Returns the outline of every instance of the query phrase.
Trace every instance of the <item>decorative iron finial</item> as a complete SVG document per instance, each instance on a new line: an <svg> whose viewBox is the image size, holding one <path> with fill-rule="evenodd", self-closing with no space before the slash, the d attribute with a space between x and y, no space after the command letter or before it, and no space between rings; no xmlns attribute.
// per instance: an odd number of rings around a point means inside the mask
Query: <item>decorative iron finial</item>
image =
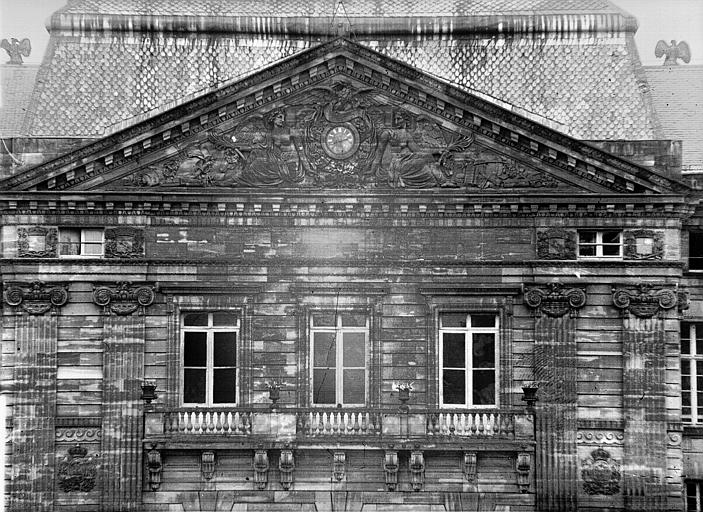
<svg viewBox="0 0 703 512"><path fill-rule="evenodd" d="M10 60L6 63L19 65L23 64L23 60L22 56L27 57L31 54L31 44L29 39L25 38L20 41L15 38L10 38L10 41L3 39L0 43L0 47L8 53Z"/></svg>
<svg viewBox="0 0 703 512"><path fill-rule="evenodd" d="M671 40L671 44L667 44L664 40L659 40L655 49L655 56L658 58L665 56L664 66L669 66L678 65L677 59L682 59L685 63L689 63L691 59L691 54L689 45L684 41L682 41L677 44L676 40Z"/></svg>

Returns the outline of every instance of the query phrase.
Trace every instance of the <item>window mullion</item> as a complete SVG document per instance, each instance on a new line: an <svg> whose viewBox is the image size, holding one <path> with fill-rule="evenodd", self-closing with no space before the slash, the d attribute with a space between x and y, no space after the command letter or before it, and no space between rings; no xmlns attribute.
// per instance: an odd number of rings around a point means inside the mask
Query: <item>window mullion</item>
<svg viewBox="0 0 703 512"><path fill-rule="evenodd" d="M473 406L472 394L473 380L473 353L472 349L473 341L473 335L467 327L467 331L464 334L465 344L465 399L465 406Z"/></svg>
<svg viewBox="0 0 703 512"><path fill-rule="evenodd" d="M343 404L343 347L342 349L343 335L342 330L338 327L335 334L336 354L335 360L336 398L336 404Z"/></svg>
<svg viewBox="0 0 703 512"><path fill-rule="evenodd" d="M213 383L214 373L213 369L214 359L214 334L211 327L210 327L207 333L207 357L206 380L207 406L209 407L213 405Z"/></svg>

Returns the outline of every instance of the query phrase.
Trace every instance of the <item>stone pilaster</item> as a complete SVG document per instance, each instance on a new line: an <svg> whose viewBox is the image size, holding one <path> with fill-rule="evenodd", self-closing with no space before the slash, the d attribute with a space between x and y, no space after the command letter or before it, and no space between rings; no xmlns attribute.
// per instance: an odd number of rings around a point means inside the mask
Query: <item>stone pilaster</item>
<svg viewBox="0 0 703 512"><path fill-rule="evenodd" d="M97 287L94 291L94 302L104 307L105 317L104 323L103 384L102 417L103 431L101 449L103 462L102 481L102 512L129 512L139 510L142 485L142 473L143 405L140 398L144 372L145 317L141 314L144 308L153 302L154 294L151 287L134 287L124 282L114 287Z"/></svg>
<svg viewBox="0 0 703 512"><path fill-rule="evenodd" d="M551 283L547 285L525 287L524 302L535 311L535 354L534 369L539 399L535 420L536 436L536 477L537 509L541 511L575 511L578 481L578 459L576 442L577 422L577 350L575 336L575 318L579 309L586 304L586 294L582 288L567 287L559 283Z"/></svg>
<svg viewBox="0 0 703 512"><path fill-rule="evenodd" d="M68 300L67 287L36 282L31 284L11 284L6 287L4 294L5 303L15 308L15 387L13 416L11 488L10 512L48 512L53 511L55 471L55 426L57 359L57 341L58 323L56 313Z"/></svg>

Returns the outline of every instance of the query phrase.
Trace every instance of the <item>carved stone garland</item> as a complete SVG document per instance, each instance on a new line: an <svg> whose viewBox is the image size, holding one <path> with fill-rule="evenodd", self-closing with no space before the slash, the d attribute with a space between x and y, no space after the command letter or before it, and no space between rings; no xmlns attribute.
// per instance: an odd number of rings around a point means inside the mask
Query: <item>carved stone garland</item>
<svg viewBox="0 0 703 512"><path fill-rule="evenodd" d="M149 484L152 491L155 491L159 489L161 482L161 475L163 468L162 460L160 451L152 447L153 448L147 451L147 459L146 464L149 477Z"/></svg>
<svg viewBox="0 0 703 512"><path fill-rule="evenodd" d="M8 305L21 308L31 315L41 315L47 312L53 308L57 308L65 305L68 301L68 286L63 284L56 284L52 286L42 282L36 281L30 284L12 284L7 286L4 292L4 300Z"/></svg>
<svg viewBox="0 0 703 512"><path fill-rule="evenodd" d="M622 310L623 315L631 314L640 318L651 318L665 310L670 309L677 305L678 301L677 292L670 288L656 287L650 283L640 283L634 290L630 288L617 288L613 287L613 300L614 306Z"/></svg>
<svg viewBox="0 0 703 512"><path fill-rule="evenodd" d="M258 490L264 490L266 487L268 482L269 460L267 451L263 449L257 449L255 452L253 461L254 477L254 481L255 485Z"/></svg>
<svg viewBox="0 0 703 512"><path fill-rule="evenodd" d="M294 455L292 449L282 449L279 460L279 469L281 486L285 490L289 490L293 481L293 475L295 467Z"/></svg>
<svg viewBox="0 0 703 512"><path fill-rule="evenodd" d="M344 479L346 470L346 453L343 451L335 451L333 455L333 476L336 481L340 482Z"/></svg>
<svg viewBox="0 0 703 512"><path fill-rule="evenodd" d="M54 227L47 228L39 226L27 227L29 228L21 227L17 228L17 248L19 257L35 257L39 258L58 257L58 229ZM39 237L43 239L42 248L33 248L29 238Z"/></svg>
<svg viewBox="0 0 703 512"><path fill-rule="evenodd" d="M398 472L399 468L398 453L396 450L386 450L384 460L384 468L387 490L392 491L396 489L398 481Z"/></svg>
<svg viewBox="0 0 703 512"><path fill-rule="evenodd" d="M413 450L410 455L409 463L409 467L411 475L411 484L414 491L420 491L423 487L425 479L425 461L423 452L419 450Z"/></svg>
<svg viewBox="0 0 703 512"><path fill-rule="evenodd" d="M215 452L211 451L204 451L201 455L201 471L202 475L205 480L209 481L213 478L215 471L215 467L216 463L215 458Z"/></svg>
<svg viewBox="0 0 703 512"><path fill-rule="evenodd" d="M115 287L103 286L94 287L93 294L93 299L96 304L105 308L106 311L114 313L118 315L128 315L134 313L138 308L142 308L150 305L153 303L155 296L153 287L147 286L133 286L128 282L120 282Z"/></svg>
<svg viewBox="0 0 703 512"><path fill-rule="evenodd" d="M620 483L621 477L620 464L612 458L609 452L601 448L599 448L591 452L591 456L583 461L581 473L584 491L590 495L613 495L620 492Z"/></svg>

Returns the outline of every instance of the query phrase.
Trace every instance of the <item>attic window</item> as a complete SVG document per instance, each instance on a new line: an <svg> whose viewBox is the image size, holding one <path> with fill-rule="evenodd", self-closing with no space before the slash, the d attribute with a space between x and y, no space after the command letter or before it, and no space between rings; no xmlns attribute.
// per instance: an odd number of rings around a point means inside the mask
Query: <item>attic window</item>
<svg viewBox="0 0 703 512"><path fill-rule="evenodd" d="M102 257L104 245L103 229L95 228L59 228L59 255L62 257Z"/></svg>
<svg viewBox="0 0 703 512"><path fill-rule="evenodd" d="M699 271L703 270L703 231L691 231L689 234L689 256L688 260L689 266L689 270L694 270Z"/></svg>

